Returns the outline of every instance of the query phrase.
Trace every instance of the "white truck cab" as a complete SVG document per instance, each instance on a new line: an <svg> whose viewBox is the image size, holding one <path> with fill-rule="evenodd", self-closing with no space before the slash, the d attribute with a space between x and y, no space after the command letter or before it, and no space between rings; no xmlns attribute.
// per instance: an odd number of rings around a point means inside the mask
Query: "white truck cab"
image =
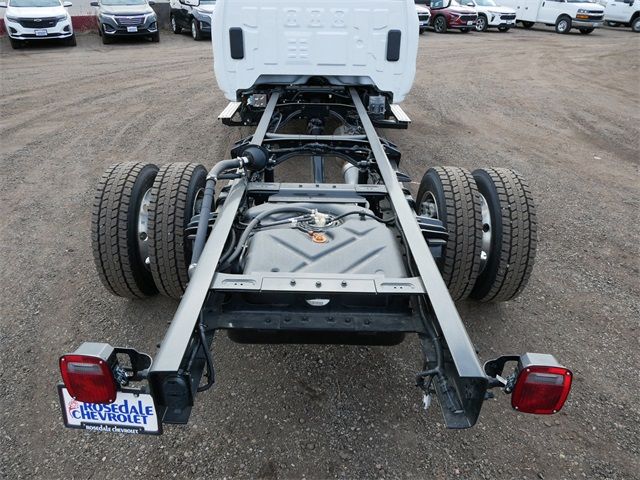
<svg viewBox="0 0 640 480"><path fill-rule="evenodd" d="M640 34L640 0L610 0L605 7L605 13L604 20L611 26L617 26L619 25L630 26L633 31Z"/></svg>
<svg viewBox="0 0 640 480"><path fill-rule="evenodd" d="M242 93L260 85L303 85L313 81L323 81L332 85L369 86L384 94L394 103L400 103L410 90L415 76L419 26L414 0L324 0L320 2L314 0L218 0L213 21L212 35L215 74L219 86L229 100L236 101Z"/></svg>
<svg viewBox="0 0 640 480"><path fill-rule="evenodd" d="M550 26L554 26L557 33L567 34L573 28L579 29L580 33L587 34L592 33L595 28L602 26L604 15L604 9L601 5L585 0L499 0L500 5L511 7L516 10L516 20L522 23L525 28L530 28L536 23L542 23Z"/></svg>

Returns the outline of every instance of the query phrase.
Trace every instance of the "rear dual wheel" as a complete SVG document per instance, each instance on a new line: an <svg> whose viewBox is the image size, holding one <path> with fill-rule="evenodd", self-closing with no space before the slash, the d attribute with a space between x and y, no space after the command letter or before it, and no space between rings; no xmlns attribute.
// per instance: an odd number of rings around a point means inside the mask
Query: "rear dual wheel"
<svg viewBox="0 0 640 480"><path fill-rule="evenodd" d="M479 169L470 174L467 170L456 167L437 167L428 170L421 182L417 200L417 214L439 219L447 229L449 236L444 252L444 257L439 268L453 300L460 300L468 297L484 302L509 300L519 295L526 285L531 274L534 262L537 238L537 228L534 205L529 187L517 172L507 169Z"/></svg>
<svg viewBox="0 0 640 480"><path fill-rule="evenodd" d="M481 272L470 297L483 302L496 301L507 301L517 297L528 283L534 264L537 242L537 225L535 208L531 192L528 185L520 174L511 169L499 168L474 170L473 176L481 195L483 218L483 240Z"/></svg>
<svg viewBox="0 0 640 480"><path fill-rule="evenodd" d="M108 290L115 295L127 298L142 298L159 293L174 298L181 298L188 281L188 268L191 257L191 245L185 235L185 228L197 210L197 202L206 178L206 170L202 165L186 163L176 163L163 166L160 170L156 165L130 162L113 165L107 170L99 182L95 199L92 222L92 240L95 264L100 278Z"/></svg>

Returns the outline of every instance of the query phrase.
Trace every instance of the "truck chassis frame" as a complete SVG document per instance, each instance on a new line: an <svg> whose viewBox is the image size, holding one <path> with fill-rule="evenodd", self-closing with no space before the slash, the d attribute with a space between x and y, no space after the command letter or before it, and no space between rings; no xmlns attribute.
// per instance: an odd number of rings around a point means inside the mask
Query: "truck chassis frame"
<svg viewBox="0 0 640 480"><path fill-rule="evenodd" d="M198 264L192 272L189 284L152 364L148 377L152 392L164 423L186 423L203 374L208 367L209 385L213 382L212 360L208 352L215 331L219 329L303 330L330 330L336 332L414 332L420 336L426 361L423 375L418 377L418 383L424 385L420 379L435 378L433 384L440 400L447 425L451 428L466 428L475 424L490 381L482 367L456 308L398 179L397 164L389 159L388 150L397 155L393 147L379 137L358 91L348 88L351 105L340 104L340 109L355 110L366 135L269 135L267 131L281 100L288 93L285 89L272 91L249 143L269 147L269 140L292 144L303 142L320 145L353 144L368 147L375 161L367 167L376 169L383 181L382 185L337 186L328 184L280 184L251 182L246 176L233 180L224 204L218 213ZM386 196L391 204L415 273L411 278L391 279L359 275L278 273L254 275L227 274L216 271L225 243L245 195L261 190L322 196L337 191L346 196L368 195ZM377 323L373 315L367 318L297 315L293 311L278 320L272 312L243 312L242 317L220 313L216 305L220 300L219 292L247 292L262 293L275 291L297 293L411 295L416 308L393 325ZM330 96L334 87L308 89L307 94L320 91ZM402 126L402 121L383 121L382 125Z"/></svg>

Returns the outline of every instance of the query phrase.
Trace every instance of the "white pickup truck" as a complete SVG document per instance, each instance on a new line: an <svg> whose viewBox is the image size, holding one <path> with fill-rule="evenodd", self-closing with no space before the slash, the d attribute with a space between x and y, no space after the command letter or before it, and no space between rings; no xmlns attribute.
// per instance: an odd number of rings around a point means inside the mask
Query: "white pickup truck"
<svg viewBox="0 0 640 480"><path fill-rule="evenodd" d="M633 31L640 34L640 0L610 0L605 7L605 13L604 20L611 26L617 26L619 25L630 26Z"/></svg>
<svg viewBox="0 0 640 480"><path fill-rule="evenodd" d="M550 26L554 26L557 33L565 34L570 32L572 28L576 28L583 34L591 34L595 28L602 26L604 17L604 9L601 5L584 0L499 0L500 5L513 8L516 12L516 20L526 28L530 28L536 23L542 23Z"/></svg>

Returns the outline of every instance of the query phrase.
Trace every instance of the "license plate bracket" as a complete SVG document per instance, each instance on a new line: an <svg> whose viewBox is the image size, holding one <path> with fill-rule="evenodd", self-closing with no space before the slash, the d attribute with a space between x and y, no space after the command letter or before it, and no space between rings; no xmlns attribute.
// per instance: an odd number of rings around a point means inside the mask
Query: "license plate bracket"
<svg viewBox="0 0 640 480"><path fill-rule="evenodd" d="M157 435L162 434L162 428L153 399L150 394L142 393L133 389L123 389L117 393L116 401L111 404L104 405L83 403L73 399L64 385L59 384L58 389L63 421L67 428L83 429L93 431L101 431L111 433L123 433Z"/></svg>

